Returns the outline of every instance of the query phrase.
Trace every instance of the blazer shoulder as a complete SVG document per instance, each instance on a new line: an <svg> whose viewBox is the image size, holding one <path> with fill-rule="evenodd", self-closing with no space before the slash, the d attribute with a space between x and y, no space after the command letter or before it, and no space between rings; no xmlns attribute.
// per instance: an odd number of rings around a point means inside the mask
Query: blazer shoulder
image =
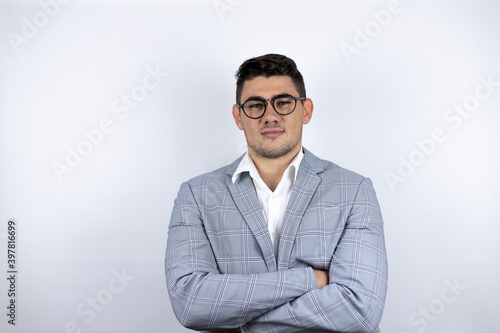
<svg viewBox="0 0 500 333"><path fill-rule="evenodd" d="M370 193L370 197L373 194L372 201L376 201L375 190L371 179L364 176L358 173L342 167L332 162L322 159L323 171L317 175L322 179L322 185L323 189L327 189L333 191L333 197L338 199L333 200L335 201L341 200L339 198L350 198L353 200L361 193L361 195L368 195L365 193Z"/></svg>

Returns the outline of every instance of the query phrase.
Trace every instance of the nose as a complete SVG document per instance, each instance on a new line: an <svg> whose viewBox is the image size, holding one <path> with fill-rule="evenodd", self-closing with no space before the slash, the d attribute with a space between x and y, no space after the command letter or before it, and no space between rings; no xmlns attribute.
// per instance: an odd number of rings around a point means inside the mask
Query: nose
<svg viewBox="0 0 500 333"><path fill-rule="evenodd" d="M266 104L266 109L265 113L263 117L266 122L270 122L272 121L276 122L279 120L280 116L276 111L274 108L272 99L267 99L265 100Z"/></svg>

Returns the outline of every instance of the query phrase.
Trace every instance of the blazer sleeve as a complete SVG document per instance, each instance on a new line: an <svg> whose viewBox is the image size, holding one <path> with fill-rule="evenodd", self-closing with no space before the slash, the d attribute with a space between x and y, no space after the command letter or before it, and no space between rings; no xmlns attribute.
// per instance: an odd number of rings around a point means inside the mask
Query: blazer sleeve
<svg viewBox="0 0 500 333"><path fill-rule="evenodd" d="M289 270L250 274L221 274L217 267L217 263L205 231L199 208L188 183L182 184L174 204L168 235L165 262L166 281L170 299L176 317L183 326L196 330L216 330L236 328L255 318L312 290L317 288L315 275L311 268L298 268Z"/></svg>
<svg viewBox="0 0 500 333"><path fill-rule="evenodd" d="M386 295L388 270L381 213L371 181L366 178L360 183L345 225L343 233L333 254L329 271L329 285L319 289L315 289L260 316L242 327L242 332L345 332L369 333L379 332L378 326L381 319Z"/></svg>

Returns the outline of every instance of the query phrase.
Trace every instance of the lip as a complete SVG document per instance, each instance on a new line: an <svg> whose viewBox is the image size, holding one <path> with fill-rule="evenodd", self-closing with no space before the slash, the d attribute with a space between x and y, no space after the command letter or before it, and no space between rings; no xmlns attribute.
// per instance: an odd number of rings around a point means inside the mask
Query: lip
<svg viewBox="0 0 500 333"><path fill-rule="evenodd" d="M262 131L261 130L261 135L268 138L274 138L278 137L284 133L284 130L279 128L273 128L271 129L266 129Z"/></svg>

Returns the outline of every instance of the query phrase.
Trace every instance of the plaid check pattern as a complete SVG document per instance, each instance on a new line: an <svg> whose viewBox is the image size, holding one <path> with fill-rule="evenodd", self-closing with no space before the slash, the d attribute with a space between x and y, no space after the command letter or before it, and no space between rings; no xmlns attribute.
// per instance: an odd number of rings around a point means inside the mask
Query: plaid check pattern
<svg viewBox="0 0 500 333"><path fill-rule="evenodd" d="M171 302L175 315L183 326L200 331L230 329L241 326L241 332L380 332L378 325L381 319L386 296L388 271L381 212L371 181L355 173L318 158L304 148L304 154L286 211L276 260L265 219L250 176L244 172L233 185L231 178L241 158L227 166L192 179L182 184L175 202L170 222L165 262L166 281ZM313 269L329 271L329 285L318 290Z"/></svg>

